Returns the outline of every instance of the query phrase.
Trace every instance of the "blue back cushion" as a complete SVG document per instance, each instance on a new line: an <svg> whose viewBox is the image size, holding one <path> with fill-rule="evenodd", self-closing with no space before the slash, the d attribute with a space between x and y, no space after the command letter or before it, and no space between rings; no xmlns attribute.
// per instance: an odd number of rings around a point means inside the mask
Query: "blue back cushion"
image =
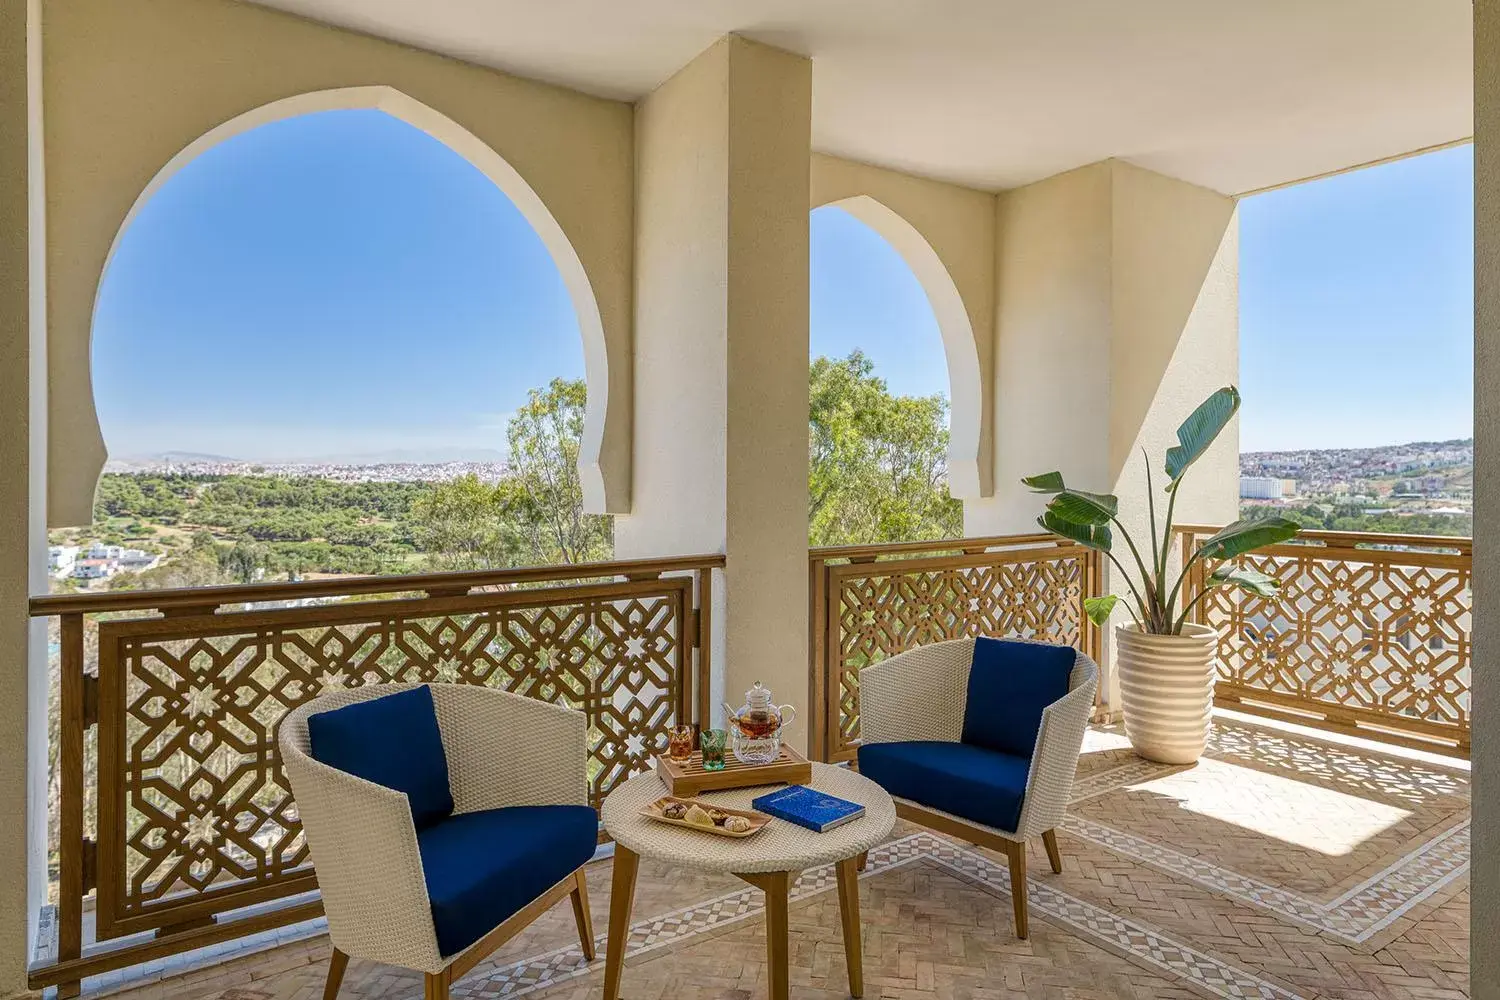
<svg viewBox="0 0 1500 1000"><path fill-rule="evenodd" d="M309 716L308 723L312 757L321 763L407 795L416 828L420 830L449 816L454 807L449 784L448 766L440 735L432 694L426 685Z"/></svg>
<svg viewBox="0 0 1500 1000"><path fill-rule="evenodd" d="M1076 652L1072 647L980 637L976 639L967 689L967 699L961 741L1030 760L1034 749L1044 708L1067 694Z"/></svg>

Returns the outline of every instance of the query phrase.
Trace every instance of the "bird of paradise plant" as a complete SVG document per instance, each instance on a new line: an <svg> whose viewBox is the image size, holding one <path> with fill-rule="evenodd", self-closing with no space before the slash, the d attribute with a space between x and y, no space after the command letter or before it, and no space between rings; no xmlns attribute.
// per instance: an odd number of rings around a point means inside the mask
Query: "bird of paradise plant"
<svg viewBox="0 0 1500 1000"><path fill-rule="evenodd" d="M1141 451L1146 467L1148 513L1151 530L1150 563L1118 518L1118 497L1069 488L1058 471L1022 479L1034 492L1054 496L1037 522L1051 533L1105 553L1125 581L1131 598L1125 605L1142 633L1179 636L1195 605L1216 588L1232 585L1260 597L1273 598L1279 595L1280 581L1261 572L1233 565L1234 557L1293 538L1300 526L1281 516L1237 520L1203 541L1178 569L1175 580L1169 579L1169 556L1176 500L1186 472L1205 453L1238 410L1241 399L1236 387L1226 386L1213 392L1177 429L1178 444L1167 451L1165 458L1167 507L1158 532L1157 506L1149 457ZM1195 563L1217 561L1201 592L1178 608L1184 585ZM1103 626L1121 599L1117 594L1084 599L1084 611L1096 625ZM1114 553L1115 532L1123 539L1136 572L1132 573Z"/></svg>

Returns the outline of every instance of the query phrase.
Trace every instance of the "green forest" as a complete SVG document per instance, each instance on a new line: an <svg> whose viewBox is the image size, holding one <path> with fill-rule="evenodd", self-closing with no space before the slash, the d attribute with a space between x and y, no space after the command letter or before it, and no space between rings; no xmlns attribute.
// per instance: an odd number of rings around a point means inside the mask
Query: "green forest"
<svg viewBox="0 0 1500 1000"><path fill-rule="evenodd" d="M100 542L137 548L164 556L159 566L142 572L120 572L107 582L111 588L164 588L295 578L321 574L396 574L437 570L464 570L605 560L613 555L612 518L584 514L576 464L585 413L584 381L559 379L532 392L507 427L508 463L498 483L471 475L444 482L353 482L304 476L171 474L155 472L105 474L97 492L94 525L52 533L55 544ZM948 438L945 397L894 397L862 352L840 359L819 358L810 365L810 545L952 538L962 534L962 506L948 495L945 477Z"/></svg>
<svg viewBox="0 0 1500 1000"><path fill-rule="evenodd" d="M396 574L437 570L465 570L606 560L613 555L613 519L584 513L576 463L585 419L584 381L558 379L532 392L507 425L508 463L498 482L486 482L472 475L444 482L354 482L304 476L113 473L102 477L91 526L53 533L53 543L114 543L163 555L160 565L142 572L120 572L107 582L111 588L162 588L296 578L324 574ZM893 395L865 355L857 351L842 359L817 358L810 364L809 545L818 546L961 537L962 504L947 494L947 399ZM1456 535L1473 530L1468 516L1381 513L1312 504L1302 509L1277 509L1310 528ZM1246 516L1266 508L1249 505Z"/></svg>

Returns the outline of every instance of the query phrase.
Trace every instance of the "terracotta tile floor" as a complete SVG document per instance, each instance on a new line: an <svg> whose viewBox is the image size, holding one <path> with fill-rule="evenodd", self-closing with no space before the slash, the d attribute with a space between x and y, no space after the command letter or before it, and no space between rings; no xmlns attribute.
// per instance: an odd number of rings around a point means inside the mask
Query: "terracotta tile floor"
<svg viewBox="0 0 1500 1000"><path fill-rule="evenodd" d="M1066 871L1052 876L1037 844L1031 858L1032 937L1022 942L1013 937L1004 859L906 824L872 858L861 884L867 997L934 998L1068 997L1443 998L1468 996L1468 776L1466 770L1350 747L1236 719L1220 718L1207 759L1189 769L1152 765L1133 756L1118 729L1091 731L1075 788L1074 807L1060 834ZM643 862L623 992L629 1000L762 997L766 986L759 892L733 880ZM455 997L599 998L603 962L583 963L567 904L562 904L454 988ZM115 993L131 1000L297 1000L321 996L328 942L319 936ZM798 997L844 997L847 990L832 871L805 872L792 901L791 992ZM341 996L354 1000L420 997L420 980L400 970L353 962ZM608 909L610 863L605 859L588 870L595 926L602 934Z"/></svg>

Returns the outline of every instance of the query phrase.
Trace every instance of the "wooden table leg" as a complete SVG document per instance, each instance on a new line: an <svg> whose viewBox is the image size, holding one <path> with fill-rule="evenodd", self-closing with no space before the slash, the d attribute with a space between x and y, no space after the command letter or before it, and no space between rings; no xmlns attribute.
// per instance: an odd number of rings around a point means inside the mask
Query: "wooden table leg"
<svg viewBox="0 0 1500 1000"><path fill-rule="evenodd" d="M855 998L863 997L862 956L862 936L859 909L858 858L850 858L838 862L836 866L838 895L850 995Z"/></svg>
<svg viewBox="0 0 1500 1000"><path fill-rule="evenodd" d="M607 944L604 995L605 1000L618 1000L625 953L630 931L630 920L639 862L639 855L617 843L614 855Z"/></svg>
<svg viewBox="0 0 1500 1000"><path fill-rule="evenodd" d="M789 921L788 917L789 893L793 872L783 872L740 874L740 878L761 889L765 896L769 996L771 1000L789 1000Z"/></svg>

